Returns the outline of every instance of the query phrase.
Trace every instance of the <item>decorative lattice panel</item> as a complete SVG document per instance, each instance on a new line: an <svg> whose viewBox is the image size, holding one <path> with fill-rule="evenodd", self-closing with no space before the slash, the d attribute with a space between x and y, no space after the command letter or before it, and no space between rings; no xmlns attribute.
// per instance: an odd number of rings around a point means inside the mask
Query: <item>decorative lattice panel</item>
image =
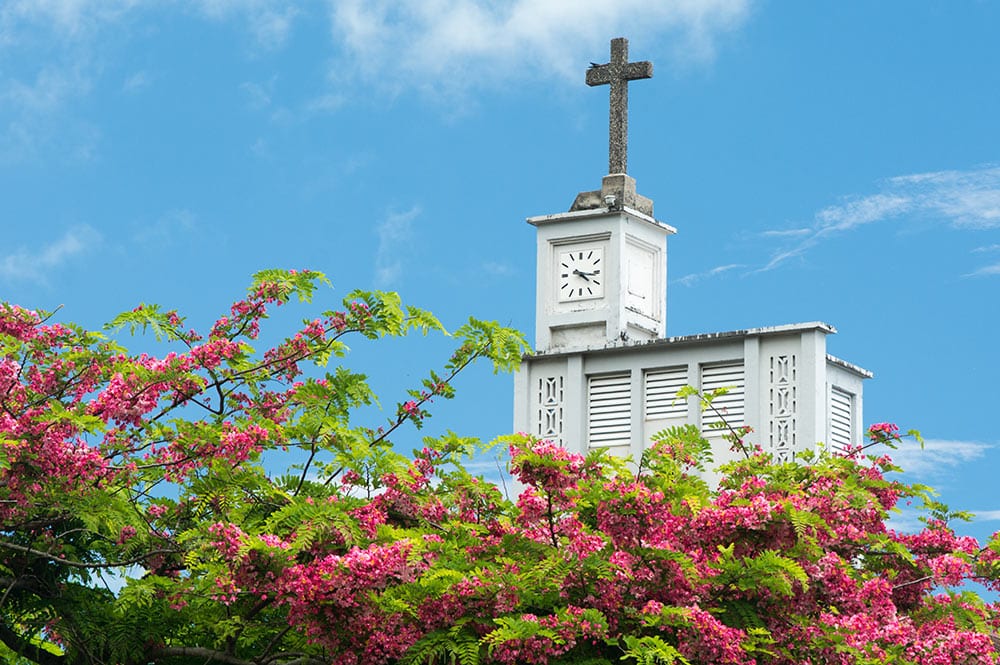
<svg viewBox="0 0 1000 665"><path fill-rule="evenodd" d="M769 401L769 421L768 442L771 452L777 461L790 461L796 451L797 383L796 355L792 354L770 356L768 389Z"/></svg>
<svg viewBox="0 0 1000 665"><path fill-rule="evenodd" d="M538 378L537 393L538 414L537 421L537 433L540 438L547 439L562 444L564 405L564 378L560 376Z"/></svg>

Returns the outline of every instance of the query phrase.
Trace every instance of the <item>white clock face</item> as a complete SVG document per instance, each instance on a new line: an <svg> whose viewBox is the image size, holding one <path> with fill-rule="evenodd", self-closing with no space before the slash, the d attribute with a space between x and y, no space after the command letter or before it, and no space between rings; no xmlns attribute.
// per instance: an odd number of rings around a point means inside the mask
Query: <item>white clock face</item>
<svg viewBox="0 0 1000 665"><path fill-rule="evenodd" d="M558 263L556 267L557 283L559 287L559 300L563 302L600 298L604 296L605 269L603 258L603 247L594 247L574 248L573 250L560 252L558 256Z"/></svg>

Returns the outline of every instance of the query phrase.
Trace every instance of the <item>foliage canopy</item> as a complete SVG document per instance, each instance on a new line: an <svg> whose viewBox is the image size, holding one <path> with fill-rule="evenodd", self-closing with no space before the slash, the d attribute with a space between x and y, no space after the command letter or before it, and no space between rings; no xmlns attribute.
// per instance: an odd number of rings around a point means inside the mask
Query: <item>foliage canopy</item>
<svg viewBox="0 0 1000 665"><path fill-rule="evenodd" d="M266 271L205 336L187 328L178 313L143 305L114 319L110 328L149 333L171 349L159 356L130 353L103 334L48 321L48 315L0 303L0 641L9 661L53 665L224 663L230 665L573 663L994 663L997 609L960 587L973 578L996 590L1000 569L1000 542L983 546L952 531L948 509L933 502L927 489L885 478L892 461L860 449L841 456L822 451L782 464L734 436L744 458L726 466L717 489L699 478L710 448L695 427L667 429L634 463L594 453L585 458L525 435L508 436L512 472L524 489L514 501L462 466L479 442L452 433L429 439L409 458L395 452L390 439L406 423L420 427L433 399L453 396L452 379L480 358L501 372L514 369L527 348L521 334L475 319L455 331L454 355L395 406L382 427L358 425L358 411L376 401L365 376L330 362L346 354L345 340L444 331L437 319L385 292L352 292L340 309L304 321L301 330L261 352L254 348L269 310L296 300L309 302L326 279L316 272ZM926 500L929 510L922 531L906 535L886 527L886 518L900 500ZM872 444L895 445L900 434L884 423L870 430Z"/></svg>

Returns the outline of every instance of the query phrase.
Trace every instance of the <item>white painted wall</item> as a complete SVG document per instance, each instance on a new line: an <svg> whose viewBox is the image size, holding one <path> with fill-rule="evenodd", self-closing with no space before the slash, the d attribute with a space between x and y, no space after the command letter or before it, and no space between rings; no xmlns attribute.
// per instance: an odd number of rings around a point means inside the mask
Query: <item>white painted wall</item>
<svg viewBox="0 0 1000 665"><path fill-rule="evenodd" d="M704 418L696 397L687 398L683 413L672 418L646 418L646 373L665 368L686 367L688 384L700 388L705 367L720 363L742 362L745 382L744 422L755 430L747 439L784 458L829 439L831 390L834 386L853 395L854 443L860 443L862 415L862 381L872 375L867 371L831 357L826 354L826 335L836 331L830 326L815 322L803 324L665 339L645 343L542 354L526 358L515 378L515 430L554 439L575 452L586 453L592 445L588 438L588 378L629 373L630 435L628 443L608 448L611 453L638 457L656 432L672 425L690 423L701 426ZM719 434L708 432L716 464L732 459L728 444Z"/></svg>
<svg viewBox="0 0 1000 665"><path fill-rule="evenodd" d="M544 351L602 347L611 342L658 339L665 335L666 309L666 237L675 232L673 228L637 211L626 208L614 211L603 208L529 218L528 222L537 228L536 287L536 325L535 348ZM603 297L567 302L559 299L559 254L567 249L597 247L603 251L605 264ZM641 301L649 300L650 306L642 309L636 305ZM637 284L645 280L646 284L640 288Z"/></svg>

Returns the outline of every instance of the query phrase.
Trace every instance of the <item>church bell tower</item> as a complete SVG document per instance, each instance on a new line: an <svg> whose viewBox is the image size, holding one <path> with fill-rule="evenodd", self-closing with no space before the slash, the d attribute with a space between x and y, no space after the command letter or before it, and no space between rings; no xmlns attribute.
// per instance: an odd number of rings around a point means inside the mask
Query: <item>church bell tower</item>
<svg viewBox="0 0 1000 665"><path fill-rule="evenodd" d="M542 352L601 347L664 338L666 313L666 237L676 230L653 218L653 201L636 193L636 181L627 174L628 81L652 77L652 62L628 62L628 41L618 37L611 42L611 62L590 67L586 76L587 85L610 85L609 140L609 174L603 178L601 189L579 193L568 212L529 218L528 222L537 228L536 349Z"/></svg>
<svg viewBox="0 0 1000 665"><path fill-rule="evenodd" d="M610 62L586 70L587 85L610 85L609 166L598 190L579 193L568 212L528 218L537 235L536 328L535 353L524 357L514 384L514 430L548 439L581 454L596 449L637 460L658 431L680 425L695 425L711 445L715 463L725 463L736 455L723 435L730 428L753 428L749 440L783 462L821 442L835 450L858 445L863 438L863 383L872 373L826 353L826 338L837 330L818 321L666 338L667 239L676 229L653 218L653 201L636 193L636 181L627 174L628 81L652 77L652 63L628 61L628 42L623 38L612 39ZM688 394L687 385L706 395L725 388L713 401L713 410L704 411L697 395Z"/></svg>

